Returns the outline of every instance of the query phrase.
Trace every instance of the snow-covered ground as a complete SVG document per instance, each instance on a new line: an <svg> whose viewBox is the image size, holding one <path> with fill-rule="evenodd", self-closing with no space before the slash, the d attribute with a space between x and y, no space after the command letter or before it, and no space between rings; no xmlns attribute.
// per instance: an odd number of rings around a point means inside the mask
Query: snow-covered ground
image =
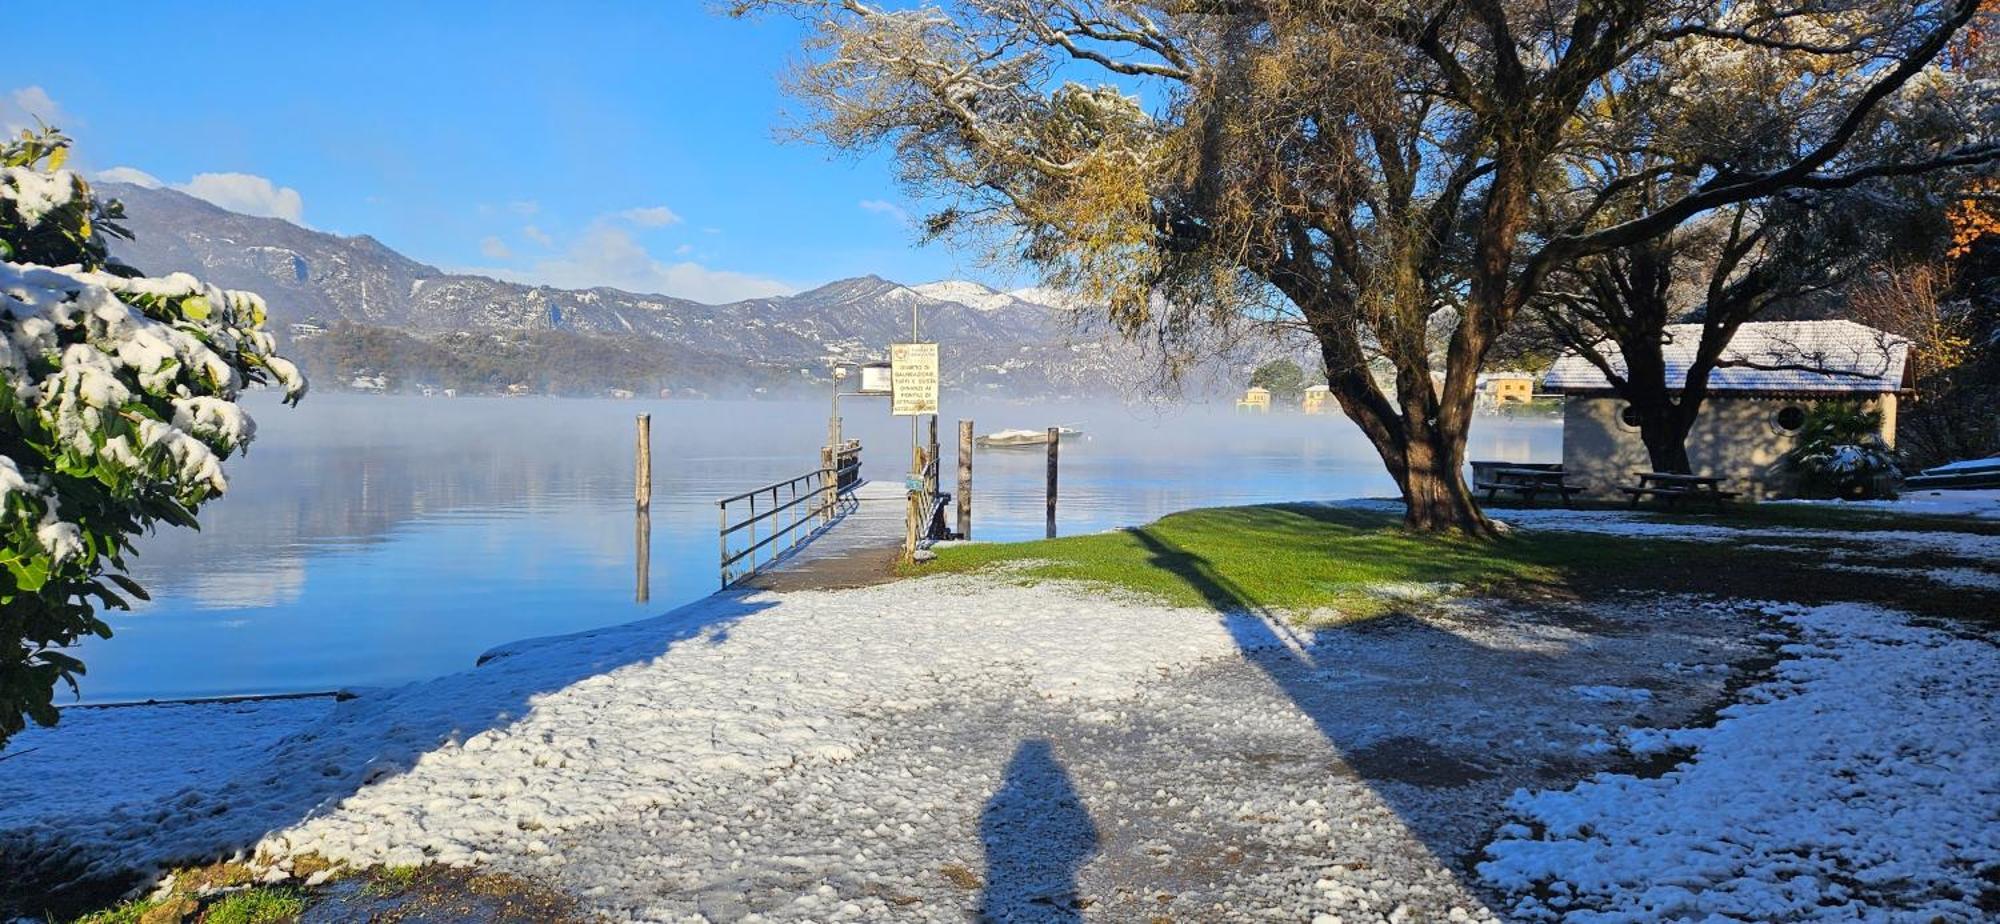
<svg viewBox="0 0 2000 924"><path fill-rule="evenodd" d="M943 577L843 592L719 597L664 618L585 636L518 644L477 669L291 716L298 730L266 747L206 751L207 760L122 764L143 748L189 746L140 710L102 710L74 728L25 734L15 746L37 761L0 761L0 786L39 787L40 801L10 808L0 849L18 857L88 860L99 871L192 859L253 844L278 869L307 852L354 863L468 862L544 878L622 919L959 920L977 909L1034 921L1078 903L1114 920L1159 913L1181 921L1326 914L1491 918L1462 875L1513 789L1581 773L1607 729L1648 720L1687 721L1719 694L1729 664L1752 653L1743 612L1674 599L1584 610L1465 603L1308 636L1259 618L1137 604L1067 587ZM117 766L154 777L137 798L101 777L73 787L50 768L99 766L91 743L121 736L119 716L130 716ZM1650 693L1579 696L1571 687Z"/></svg>
<svg viewBox="0 0 2000 924"><path fill-rule="evenodd" d="M1567 791L1518 793L1508 804L1518 819L1502 829L1478 872L1513 897L1512 913L1525 920L1614 921L1706 920L1973 921L1992 913L1993 874L2000 869L2000 737L1992 734L2000 661L1992 642L1909 625L1892 612L1844 604L1779 610L1801 632L1770 680L1753 688L1712 727L1627 733L1627 745L1641 751L1691 747L1693 758L1658 778L1606 773Z"/></svg>
<svg viewBox="0 0 2000 924"><path fill-rule="evenodd" d="M944 576L845 591L722 595L631 626L505 646L476 669L350 700L70 711L62 728L19 735L0 759L0 853L14 869L105 873L253 850L276 872L306 853L354 863L470 863L547 880L615 919L638 920L1047 920L1493 920L1499 914L1635 921L1812 907L1829 916L1959 915L2000 861L2000 758L1990 736L2000 649L1867 606L1788 607L1686 596L1632 596L1583 602L1420 601L1408 613L1310 634L1264 618L1157 606L1061 584ZM1720 528L1599 512L1523 511L1522 528L1663 529L1691 539ZM1731 680L1782 643L1786 660L1707 730ZM1613 772L1664 746L1695 749L1681 769L1649 780ZM1979 555L1988 536L1891 531L1904 546ZM1760 542L1822 541L1818 530L1757 530Z"/></svg>
<svg viewBox="0 0 2000 924"><path fill-rule="evenodd" d="M1844 508L1870 509L1882 512L1946 516L1968 516L1983 519L2000 519L2000 489L1982 489L1978 490L1918 490L1908 492L1893 500L1849 501L1778 501L1773 503L1798 504L1834 504Z"/></svg>

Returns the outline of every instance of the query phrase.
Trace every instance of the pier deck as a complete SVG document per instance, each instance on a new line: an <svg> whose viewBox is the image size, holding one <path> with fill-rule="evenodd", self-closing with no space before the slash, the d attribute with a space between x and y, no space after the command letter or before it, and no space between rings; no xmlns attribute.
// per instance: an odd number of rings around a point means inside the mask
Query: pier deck
<svg viewBox="0 0 2000 924"><path fill-rule="evenodd" d="M742 582L740 586L784 592L788 591L866 586L893 580L904 537L907 495L902 483L895 481L867 481L856 488L850 496L852 502L834 524L774 566Z"/></svg>

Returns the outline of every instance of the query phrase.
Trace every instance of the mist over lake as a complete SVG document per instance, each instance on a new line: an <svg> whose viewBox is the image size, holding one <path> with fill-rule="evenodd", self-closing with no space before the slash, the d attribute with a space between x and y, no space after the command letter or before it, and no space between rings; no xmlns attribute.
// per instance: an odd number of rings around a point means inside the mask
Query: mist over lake
<svg viewBox="0 0 2000 924"><path fill-rule="evenodd" d="M739 402L425 398L320 393L294 410L263 394L250 399L260 432L248 455L231 461L229 494L204 509L202 531L168 529L141 540L132 572L155 599L107 616L117 635L83 645L85 702L320 690L399 683L466 668L484 649L518 639L612 625L668 611L718 589L715 498L802 473L816 465L829 411L825 401ZM942 418L946 481L951 482L957 419L972 418L981 433L1014 427L1079 426L1086 436L1063 444L1059 528L1066 535L1132 526L1190 507L1302 499L1393 495L1394 487L1359 432L1341 415L1242 415L1225 406L1059 405L954 402L947 395ZM1037 450L979 450L974 465L974 538L991 541L1041 537L1045 453ZM865 477L900 482L909 454L910 420L890 417L882 400L850 397L843 400L844 432L863 441ZM655 457L650 601L635 603L632 445L635 414L651 413ZM1553 461L1561 454L1557 421L1481 418L1469 457Z"/></svg>

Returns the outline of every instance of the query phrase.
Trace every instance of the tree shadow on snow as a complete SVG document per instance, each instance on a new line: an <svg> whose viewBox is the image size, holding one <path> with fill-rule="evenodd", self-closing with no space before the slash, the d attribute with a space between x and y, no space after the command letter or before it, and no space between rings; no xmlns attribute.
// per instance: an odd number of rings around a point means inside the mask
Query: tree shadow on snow
<svg viewBox="0 0 2000 924"><path fill-rule="evenodd" d="M364 787L408 771L428 752L460 744L488 730L504 728L529 715L537 699L587 680L662 657L678 644L710 636L774 603L727 591L647 620L568 635L510 643L483 654L474 669L402 686L372 691L335 705L328 716L277 741L253 763L217 770L201 784L154 802L86 805L38 821L32 830L0 831L0 921L23 915L65 918L108 902L142 882L151 869L208 862L254 846L263 837L330 810ZM201 728L188 728L181 739L161 742L161 747L200 747Z"/></svg>
<svg viewBox="0 0 2000 924"><path fill-rule="evenodd" d="M1521 767L1510 762L1509 744L1542 731L1519 723L1541 710L1526 706L1510 717L1507 704L1488 700L1493 677L1522 678L1528 702L1559 702L1570 684L1599 682L1589 676L1595 668L1577 661L1564 646L1496 646L1404 612L1354 623L1317 630L1297 630L1218 570L1213 563L1143 528L1130 531L1150 553L1152 564L1184 582L1222 616L1243 657L1307 718L1336 753L1327 778L1358 777L1440 864L1475 894L1482 894L1470 867L1491 829L1476 819L1489 818L1515 785L1562 785L1584 773L1582 760ZM1546 620L1547 628L1599 633L1609 628L1551 606L1547 611L1509 614L1513 620ZM1354 663L1380 653L1371 663Z"/></svg>
<svg viewBox="0 0 2000 924"><path fill-rule="evenodd" d="M1062 764L1056 760L1049 740L1033 739L1021 742L1007 766L1001 784L984 806L978 830L985 855L984 887L978 911L981 920L998 921L1027 920L1054 922L1082 922L1082 906L1077 887L1077 871L1099 852L1100 835Z"/></svg>

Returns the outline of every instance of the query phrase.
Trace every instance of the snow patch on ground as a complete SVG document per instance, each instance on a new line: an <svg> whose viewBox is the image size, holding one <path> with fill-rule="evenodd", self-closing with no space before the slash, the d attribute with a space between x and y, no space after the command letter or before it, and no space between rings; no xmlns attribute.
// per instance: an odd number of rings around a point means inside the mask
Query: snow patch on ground
<svg viewBox="0 0 2000 924"><path fill-rule="evenodd" d="M2000 653L1991 642L1913 626L1898 614L1860 604L1778 610L1801 634L1769 681L1752 688L1710 728L1628 732L1627 745L1640 754L1692 747L1694 758L1658 779L1604 773L1568 791L1518 792L1508 803L1517 820L1503 828L1477 869L1486 882L1511 896L1513 913L1525 919L1606 922L1677 920L1971 920L1981 918L1982 879L2000 866L2000 738L1990 734L2000 676Z"/></svg>
<svg viewBox="0 0 2000 924"><path fill-rule="evenodd" d="M1870 509L1888 513L1897 513L1917 515L1966 516L1984 519L2000 519L2000 490L1919 490L1906 493L1892 500L1842 501L1811 501L1797 500L1775 501L1770 503L1829 505L1837 505L1843 509L1850 508Z"/></svg>
<svg viewBox="0 0 2000 924"><path fill-rule="evenodd" d="M1766 545L1787 540L1855 545L1881 556L1898 557L1931 554L1983 562L2000 561L2000 536L1946 531L1890 530L1834 530L1764 527L1738 527L1657 519L1645 512L1550 509L1512 509L1499 512L1510 526L1535 530L1549 530L1692 541L1721 540L1755 542Z"/></svg>
<svg viewBox="0 0 2000 924"><path fill-rule="evenodd" d="M301 698L115 707L76 707L65 709L57 728L30 727L9 740L0 768L0 832L16 830L74 813L89 814L116 803L161 804L184 792L223 784L278 740L328 716L336 706L332 697Z"/></svg>

